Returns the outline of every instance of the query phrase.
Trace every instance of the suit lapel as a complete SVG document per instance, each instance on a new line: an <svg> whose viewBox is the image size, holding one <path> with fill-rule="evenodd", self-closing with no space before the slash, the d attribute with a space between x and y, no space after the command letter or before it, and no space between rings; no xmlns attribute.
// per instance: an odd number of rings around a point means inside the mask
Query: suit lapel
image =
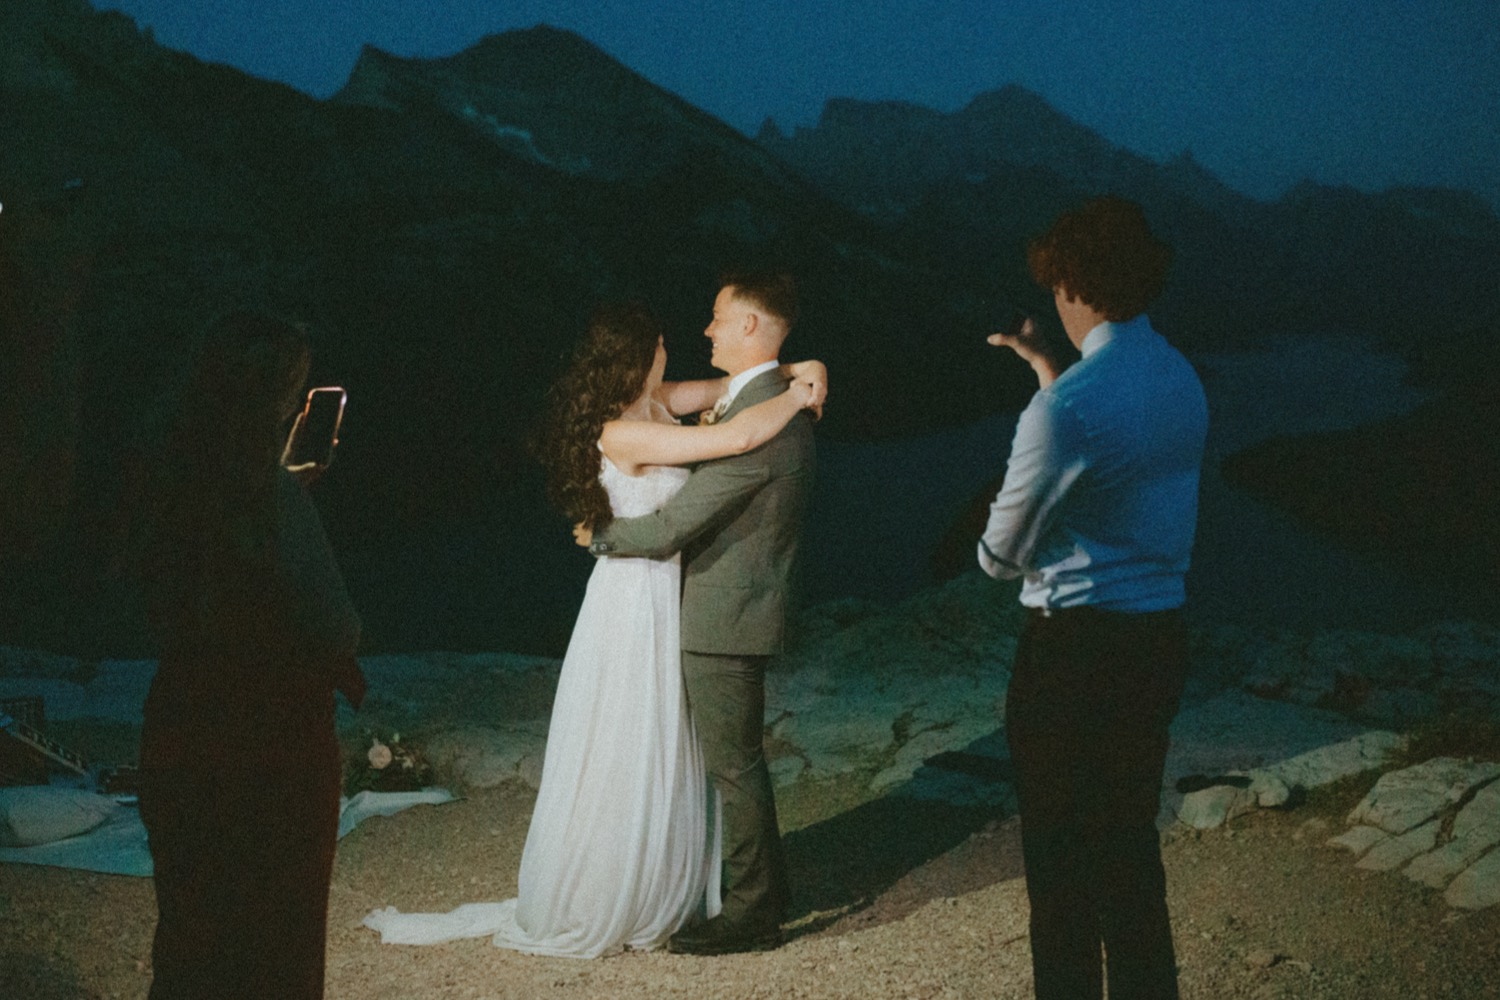
<svg viewBox="0 0 1500 1000"><path fill-rule="evenodd" d="M780 373L780 369L772 369L758 375L743 387L720 419L726 421L742 410L778 395L786 389L787 381Z"/></svg>

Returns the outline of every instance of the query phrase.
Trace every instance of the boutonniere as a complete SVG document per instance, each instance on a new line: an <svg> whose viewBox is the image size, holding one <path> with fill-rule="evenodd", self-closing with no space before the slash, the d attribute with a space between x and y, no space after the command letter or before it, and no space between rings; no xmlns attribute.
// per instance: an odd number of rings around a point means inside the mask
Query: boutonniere
<svg viewBox="0 0 1500 1000"><path fill-rule="evenodd" d="M719 399L712 408L702 413L699 418L699 424L705 426L717 423L728 409L731 401L727 395Z"/></svg>

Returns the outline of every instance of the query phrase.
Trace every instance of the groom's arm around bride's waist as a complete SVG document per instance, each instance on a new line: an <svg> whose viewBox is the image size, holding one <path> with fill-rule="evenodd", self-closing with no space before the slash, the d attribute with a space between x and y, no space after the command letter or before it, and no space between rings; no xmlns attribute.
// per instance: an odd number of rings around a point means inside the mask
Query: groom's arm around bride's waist
<svg viewBox="0 0 1500 1000"><path fill-rule="evenodd" d="M771 477L771 470L764 462L743 460L749 455L712 461L697 467L679 492L658 511L639 517L616 519L595 531L589 549L592 554L655 558L665 558L680 551L693 539L726 525Z"/></svg>

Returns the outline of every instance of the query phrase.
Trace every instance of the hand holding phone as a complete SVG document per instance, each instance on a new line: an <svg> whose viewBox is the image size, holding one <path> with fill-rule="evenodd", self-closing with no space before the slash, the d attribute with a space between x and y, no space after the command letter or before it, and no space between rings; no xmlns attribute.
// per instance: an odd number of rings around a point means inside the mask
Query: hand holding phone
<svg viewBox="0 0 1500 1000"><path fill-rule="evenodd" d="M999 332L989 335L986 341L992 345L1010 347L1024 357L1027 348L1035 350L1040 340L1039 333L1034 319L1027 314L1018 310L1013 310Z"/></svg>
<svg viewBox="0 0 1500 1000"><path fill-rule="evenodd" d="M1041 387L1046 389L1076 358L1076 353L1071 357L1045 334L1034 318L1024 314L1014 315L1002 331L988 336L986 341L991 345L1011 349L1036 372Z"/></svg>
<svg viewBox="0 0 1500 1000"><path fill-rule="evenodd" d="M319 387L309 391L305 405L295 420L282 454L281 464L290 471L302 475L318 475L331 464L336 447L347 395L343 387Z"/></svg>

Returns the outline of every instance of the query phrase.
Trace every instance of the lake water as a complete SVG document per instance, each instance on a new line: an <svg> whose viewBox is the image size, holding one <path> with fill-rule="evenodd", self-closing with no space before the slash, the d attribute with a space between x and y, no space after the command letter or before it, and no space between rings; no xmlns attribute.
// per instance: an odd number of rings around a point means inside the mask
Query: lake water
<svg viewBox="0 0 1500 1000"><path fill-rule="evenodd" d="M1195 357L1210 401L1211 424L1193 569L1189 577L1189 613L1198 620L1263 625L1405 629L1448 618L1500 618L1500 596L1436 579L1420 579L1380 561L1339 548L1223 482L1217 471L1223 457L1269 436L1354 426L1410 410L1425 398L1422 391L1404 384L1402 361L1364 338L1320 336L1274 340L1260 349ZM561 653L593 559L570 544L565 525L546 518L538 495L536 516L524 524L508 518L459 530L392 540L373 555L345 562L374 647L403 649L493 649ZM924 437L864 444L819 440L817 482L803 545L803 598L810 602L848 596L884 601L898 600L933 582L932 554L964 509L1002 472L1016 417L1000 413L972 425Z"/></svg>
<svg viewBox="0 0 1500 1000"><path fill-rule="evenodd" d="M1218 473L1222 460L1237 451L1273 436L1348 428L1407 412L1427 398L1425 390L1405 384L1405 362L1366 337L1314 336L1271 340L1260 349L1195 356L1210 404L1211 417L1193 569L1189 576L1190 612L1197 620L1305 627L1408 628L1449 617L1496 618L1500 598L1440 579L1419 579L1378 559L1348 551L1301 527L1286 515L1227 485ZM810 596L900 597L932 581L927 569L934 546L963 507L1003 468L1015 417L1001 414L969 427L924 438L880 444L820 446L820 490L809 527L809 550L827 561L809 568Z"/></svg>
<svg viewBox="0 0 1500 1000"><path fill-rule="evenodd" d="M1345 429L1407 412L1427 398L1427 391L1404 383L1405 362L1370 339L1343 335L1276 339L1258 350L1195 356L1210 404L1211 419L1193 571L1189 578L1190 610L1200 619L1303 627L1334 626L1375 629L1407 629L1440 620L1466 618L1492 620L1500 615L1500 595L1450 580L1416 576L1381 559L1348 551L1298 525L1286 515L1225 484L1218 472L1222 460L1236 451L1275 435Z"/></svg>

